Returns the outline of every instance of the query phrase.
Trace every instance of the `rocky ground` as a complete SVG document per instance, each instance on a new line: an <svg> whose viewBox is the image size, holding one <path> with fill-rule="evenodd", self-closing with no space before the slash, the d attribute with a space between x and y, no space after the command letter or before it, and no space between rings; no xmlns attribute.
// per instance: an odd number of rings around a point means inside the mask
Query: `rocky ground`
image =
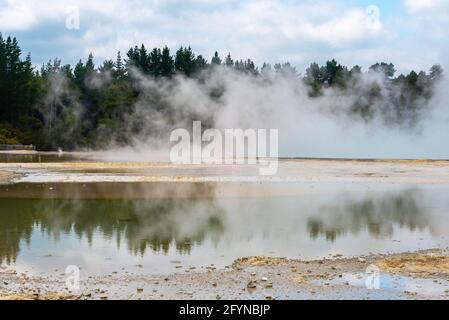
<svg viewBox="0 0 449 320"><path fill-rule="evenodd" d="M231 265L223 269L217 269L213 266L205 266L203 270L188 269L166 276L135 274L123 270L103 276L93 276L81 280L80 290L70 291L65 287L65 275L47 276L33 276L25 274L19 274L12 269L4 268L0 273L0 299L187 299L254 299L258 300L285 299L449 299L449 257L444 250L428 250L419 252L390 255L373 255L354 258L346 258L339 256L334 256L328 259L309 261L292 260L281 258L251 257L238 259ZM371 274L366 272L376 265L380 270L380 282L378 290L375 286L368 289L365 281Z"/></svg>

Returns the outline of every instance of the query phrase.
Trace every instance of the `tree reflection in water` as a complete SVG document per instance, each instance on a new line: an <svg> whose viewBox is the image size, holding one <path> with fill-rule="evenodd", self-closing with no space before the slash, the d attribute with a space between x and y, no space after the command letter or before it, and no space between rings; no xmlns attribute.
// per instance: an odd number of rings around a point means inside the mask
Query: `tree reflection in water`
<svg viewBox="0 0 449 320"><path fill-rule="evenodd" d="M354 201L349 201L341 205L323 207L320 214L308 219L308 228L311 238L315 239L323 235L329 241L334 242L338 237L350 232L356 235L366 229L372 237L381 238L392 237L395 226L404 227L412 231L417 229L422 230L429 227L428 217L424 214L426 209L420 204L421 192L415 189L409 189L397 194L386 194L376 198L368 197L365 199Z"/></svg>
<svg viewBox="0 0 449 320"><path fill-rule="evenodd" d="M201 243L207 235L213 240L219 237L224 229L224 217L222 210L210 199L197 200L193 199L180 199L174 200L166 199L144 200L65 200L47 199L43 200L25 199L0 199L0 262L14 263L20 249L20 244L22 240L29 244L33 230L37 229L51 237L56 241L64 234L74 233L80 238L86 238L91 246L94 234L99 233L106 239L115 239L118 247L124 238L129 250L135 254L144 254L148 248L154 251L166 253L171 245L175 245L177 251L181 253L189 253L193 245Z"/></svg>
<svg viewBox="0 0 449 320"><path fill-rule="evenodd" d="M336 198L324 198L321 194L272 197L234 197L216 198L212 187L185 185L172 190L169 186L164 191L159 185L146 189L136 189L122 190L122 195L127 192L135 195L138 191L143 196L161 191L161 197L153 199L85 199L86 194L75 199L45 198L40 196L35 198L0 198L0 262L13 263L20 252L21 241L30 244L33 233L40 232L56 242L64 235L85 239L91 247L95 236L116 242L117 249L124 244L132 255L143 255L149 250L166 254L173 247L180 254L189 254L194 246L199 247L208 239L215 245L222 241L237 241L231 245L241 246L250 241L270 241L276 246L297 248L298 241L305 241L304 236L311 240L323 237L332 242L339 237L349 233L356 236L366 230L372 238L390 238L398 227L410 230L432 230L428 213L424 205L422 192L418 190L408 190L391 193L354 194L349 199L337 191ZM102 188L95 197L100 198L104 196ZM112 192L108 190L108 194L119 194L117 190ZM28 194L34 195L35 189Z"/></svg>

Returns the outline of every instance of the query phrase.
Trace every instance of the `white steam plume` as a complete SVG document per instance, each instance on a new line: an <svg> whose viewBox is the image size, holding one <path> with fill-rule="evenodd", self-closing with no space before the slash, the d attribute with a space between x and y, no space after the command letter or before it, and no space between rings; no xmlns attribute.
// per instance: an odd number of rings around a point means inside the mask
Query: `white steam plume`
<svg viewBox="0 0 449 320"><path fill-rule="evenodd" d="M418 121L411 126L405 126L395 122L389 124L385 121L393 111L389 106L386 82L379 74L369 73L361 74L348 90L325 89L322 96L311 98L308 93L310 88L291 75L271 75L257 78L228 68L220 67L206 73L204 82L181 76L177 76L170 80L157 80L135 73L134 80L141 93L133 114L129 120L130 124L137 119L145 126L141 134L135 136L133 146L126 148L113 148L105 154L117 159L124 157L128 160L151 160L168 157L170 131L177 127L190 128L189 115L197 115L196 120L206 120L216 128L222 129L227 128L270 128L279 129L280 157L375 158L416 158L449 159L449 126L448 85L447 80L440 81L431 100L422 102L423 106L414 115L405 113L402 117L417 117ZM372 107L373 117L366 121L355 115L350 108L366 88L375 82L380 86L381 97ZM219 98L211 98L211 92L221 91ZM155 107L164 101L165 108Z"/></svg>

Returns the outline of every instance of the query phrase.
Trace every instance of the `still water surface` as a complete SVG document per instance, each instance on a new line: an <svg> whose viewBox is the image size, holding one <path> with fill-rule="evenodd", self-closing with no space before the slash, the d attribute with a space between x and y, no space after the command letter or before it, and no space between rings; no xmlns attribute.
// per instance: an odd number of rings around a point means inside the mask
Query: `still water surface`
<svg viewBox="0 0 449 320"><path fill-rule="evenodd" d="M449 186L431 185L414 186L350 185L345 186L321 185L306 186L296 183L282 184L246 185L238 184L232 187L233 192L222 192L220 184L185 184L179 183L131 185L116 183L112 184L20 184L13 186L2 186L0 192L0 262L3 268L13 266L16 270L45 274L63 271L67 265L79 265L86 274L105 274L122 270L131 272L158 273L183 272L191 267L204 268L212 264L221 268L239 257L259 255L308 259L323 257L333 254L356 255L374 252L395 252L448 245L449 223Z"/></svg>

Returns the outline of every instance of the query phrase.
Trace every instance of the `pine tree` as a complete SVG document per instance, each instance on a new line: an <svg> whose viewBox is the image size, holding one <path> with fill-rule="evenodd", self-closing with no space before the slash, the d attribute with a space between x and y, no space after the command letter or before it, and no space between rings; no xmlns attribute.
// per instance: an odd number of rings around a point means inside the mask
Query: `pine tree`
<svg viewBox="0 0 449 320"><path fill-rule="evenodd" d="M6 44L3 38L1 32L0 34L0 122L4 122L2 121L6 119L7 98L6 96L7 84L7 65L6 48Z"/></svg>
<svg viewBox="0 0 449 320"><path fill-rule="evenodd" d="M138 54L139 54L138 59L138 66L142 72L147 73L149 72L149 59L146 48L145 47L143 43L140 48Z"/></svg>
<svg viewBox="0 0 449 320"><path fill-rule="evenodd" d="M215 51L214 55L211 60L211 65L221 65L222 62L219 56L217 51Z"/></svg>
<svg viewBox="0 0 449 320"><path fill-rule="evenodd" d="M173 75L174 71L174 60L172 56L170 54L170 49L166 46L162 49L161 64L161 75L165 77L170 77Z"/></svg>
<svg viewBox="0 0 449 320"><path fill-rule="evenodd" d="M129 49L128 53L127 51L127 55L128 59L126 61L126 66L128 70L128 71L133 67L139 68L140 56L139 49L136 45L134 48Z"/></svg>
<svg viewBox="0 0 449 320"><path fill-rule="evenodd" d="M78 60L80 61L75 65L74 72L74 81L75 83L80 89L84 86L84 82L86 73L86 69L82 60Z"/></svg>
<svg viewBox="0 0 449 320"><path fill-rule="evenodd" d="M203 56L202 55L198 55L195 62L195 66L196 71L200 71L206 69L208 66L207 60L203 58Z"/></svg>
<svg viewBox="0 0 449 320"><path fill-rule="evenodd" d="M92 53L90 53L86 62L85 68L86 72L86 75L90 75L95 72L95 65L93 61L93 57Z"/></svg>
<svg viewBox="0 0 449 320"><path fill-rule="evenodd" d="M112 74L114 70L115 65L113 61L111 60L105 60L101 66L99 68L99 72L102 73L107 73Z"/></svg>
<svg viewBox="0 0 449 320"><path fill-rule="evenodd" d="M178 72L182 72L183 73L187 76L191 76L196 70L196 64L195 55L192 50L191 47L186 48L180 47L176 53L175 58L175 68Z"/></svg>
<svg viewBox="0 0 449 320"><path fill-rule="evenodd" d="M229 52L225 59L225 63L224 64L228 67L232 67L234 66L234 62L231 57L231 55Z"/></svg>
<svg viewBox="0 0 449 320"><path fill-rule="evenodd" d="M148 57L148 73L154 76L155 77L161 76L162 74L162 54L160 49L156 48L154 48L151 52Z"/></svg>
<svg viewBox="0 0 449 320"><path fill-rule="evenodd" d="M115 73L113 73L115 79L119 80L124 79L125 75L125 67L122 60L120 51L118 51L117 54L117 56L115 64Z"/></svg>

